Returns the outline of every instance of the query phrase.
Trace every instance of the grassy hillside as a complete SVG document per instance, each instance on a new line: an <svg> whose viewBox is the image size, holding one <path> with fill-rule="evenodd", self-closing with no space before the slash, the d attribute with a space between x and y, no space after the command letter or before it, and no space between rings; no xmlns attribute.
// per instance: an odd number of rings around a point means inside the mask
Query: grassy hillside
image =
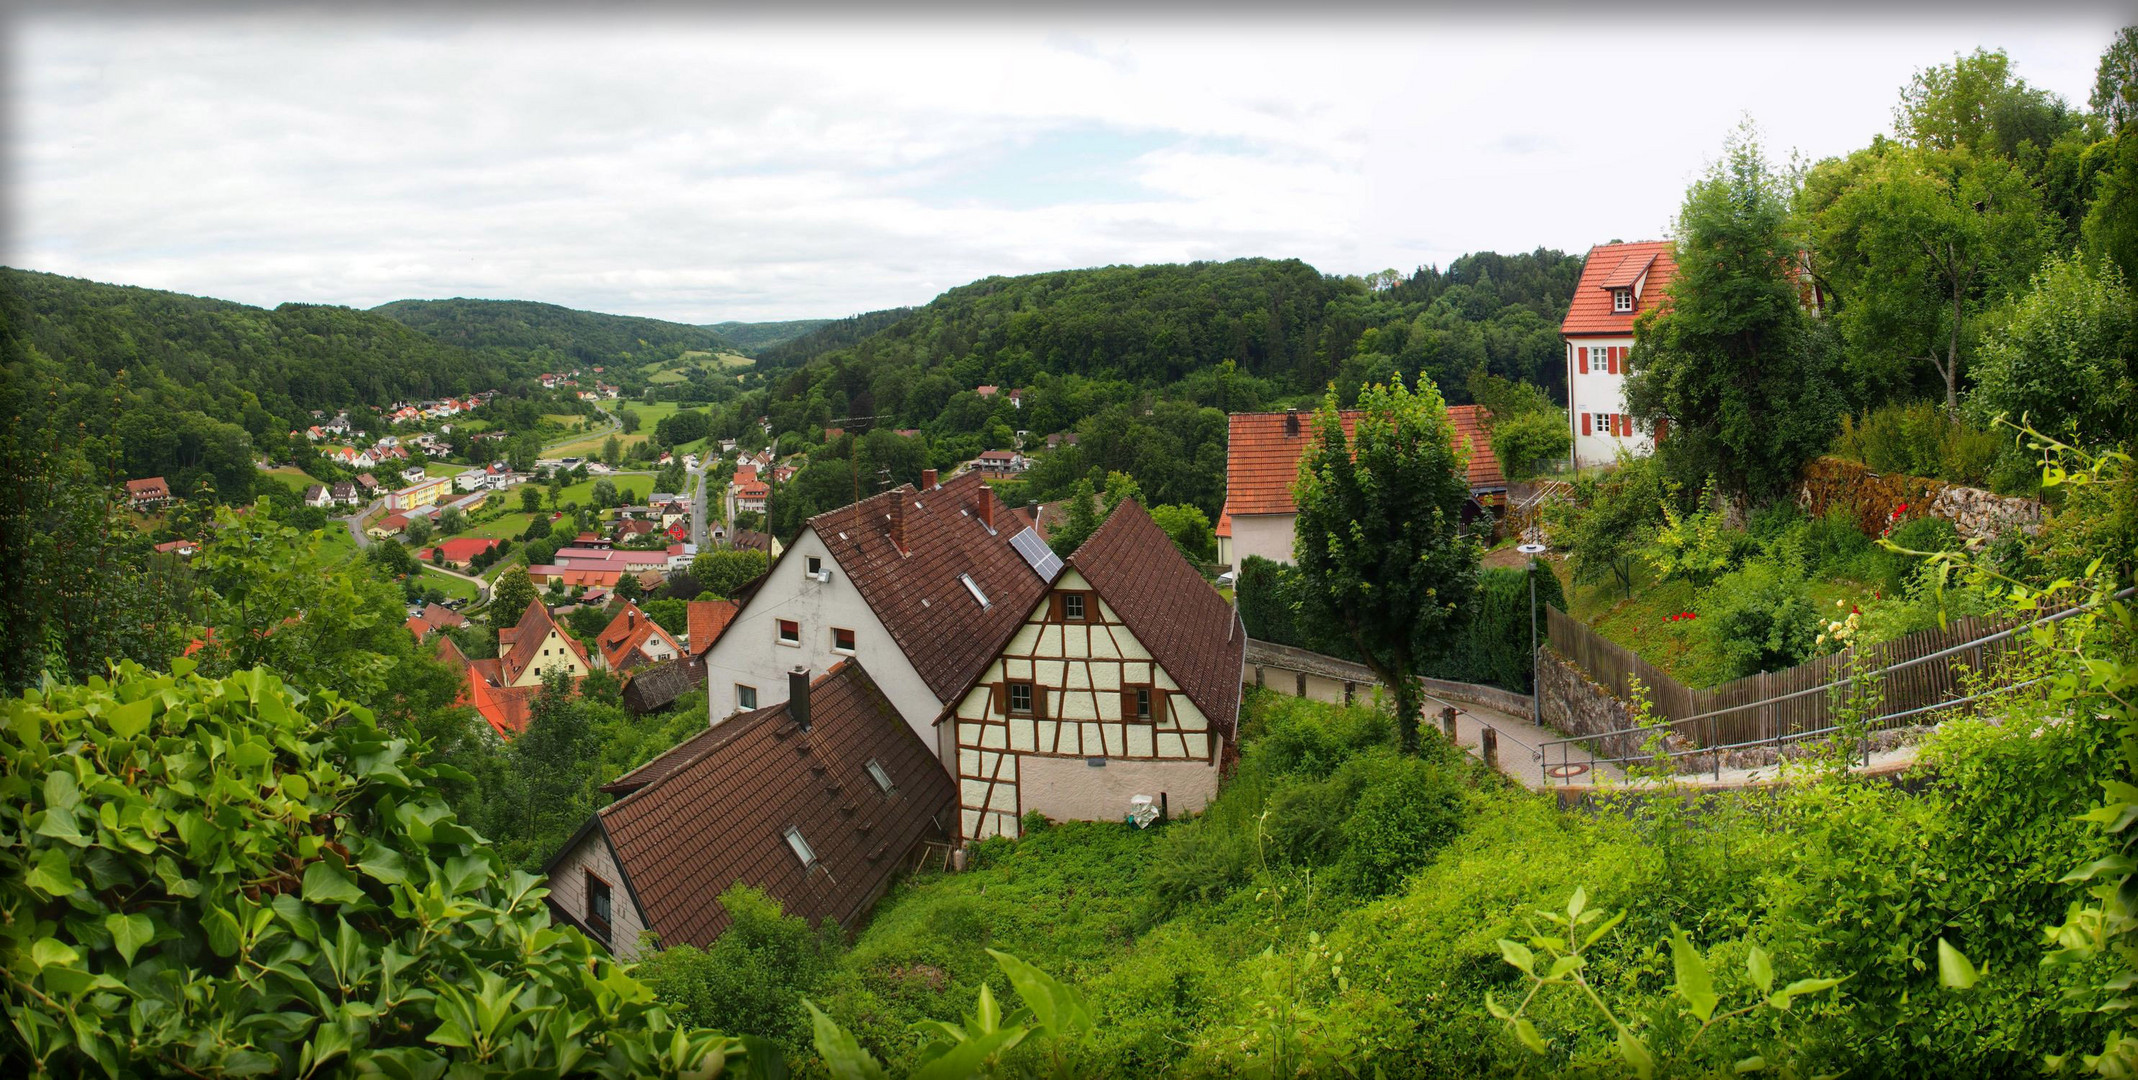
<svg viewBox="0 0 2138 1080"><path fill-rule="evenodd" d="M803 319L773 322L737 322L733 321L710 324L707 328L743 352L748 353L778 345L814 331L834 321L829 319Z"/></svg>
<svg viewBox="0 0 2138 1080"><path fill-rule="evenodd" d="M646 318L582 311L539 302L456 298L444 300L399 300L370 309L444 343L473 347L495 346L516 349L550 349L571 360L591 365L623 360L672 357L685 350L725 351L730 343L709 328Z"/></svg>

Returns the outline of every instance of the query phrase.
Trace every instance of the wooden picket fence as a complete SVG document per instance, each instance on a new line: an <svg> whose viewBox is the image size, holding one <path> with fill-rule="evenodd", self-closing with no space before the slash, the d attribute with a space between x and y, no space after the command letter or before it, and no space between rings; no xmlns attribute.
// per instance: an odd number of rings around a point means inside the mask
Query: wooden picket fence
<svg viewBox="0 0 2138 1080"><path fill-rule="evenodd" d="M1631 701L1633 679L1642 683L1657 719L1701 746L1737 746L1826 729L1835 723L1835 707L1856 687L1834 685L1850 676L1850 653L1835 653L1780 672L1763 673L1702 689L1691 688L1556 607L1547 608L1551 647L1617 698ZM1999 658L2016 648L2020 634L1984 642L2002 632L2041 619L2045 612L2004 621L1964 616L1944 628L1920 631L1867 649L1868 666L1875 675L1864 689L1880 693L1872 728L1934 723L1942 705L1959 701L1995 682ZM1908 663L1953 649L1953 655L1918 663ZM1972 676L1988 676L1990 683L1968 687Z"/></svg>

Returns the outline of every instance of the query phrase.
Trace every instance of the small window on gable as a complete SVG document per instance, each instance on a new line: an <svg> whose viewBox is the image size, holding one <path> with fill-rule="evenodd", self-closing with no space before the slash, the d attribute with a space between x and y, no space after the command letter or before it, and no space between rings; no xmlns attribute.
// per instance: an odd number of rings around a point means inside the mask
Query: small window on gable
<svg viewBox="0 0 2138 1080"><path fill-rule="evenodd" d="M1624 313L1632 311L1633 307L1632 293L1630 288L1619 288L1613 290L1613 310L1617 313Z"/></svg>
<svg viewBox="0 0 2138 1080"><path fill-rule="evenodd" d="M821 571L822 567L822 561L820 557L814 556L809 556L805 558L805 572L810 575L815 575Z"/></svg>
<svg viewBox="0 0 2138 1080"><path fill-rule="evenodd" d="M1063 597L1063 616L1066 621L1084 621L1086 617L1085 611L1086 597L1081 593L1066 593Z"/></svg>
<svg viewBox="0 0 2138 1080"><path fill-rule="evenodd" d="M789 826L785 831L784 837L790 849L806 869L813 869L817 862L817 858L811 846L796 827Z"/></svg>
<svg viewBox="0 0 2138 1080"><path fill-rule="evenodd" d="M777 638L781 643L798 645L800 640L799 623L794 620L781 619L777 621Z"/></svg>
<svg viewBox="0 0 2138 1080"><path fill-rule="evenodd" d="M586 910L586 922L605 943L609 939L613 914L613 902L611 888L605 881L588 871L585 876L587 905Z"/></svg>
<svg viewBox="0 0 2138 1080"><path fill-rule="evenodd" d="M870 759L865 764L865 770L869 776L879 787L886 796L894 791L894 785L887 772L877 759Z"/></svg>
<svg viewBox="0 0 2138 1080"><path fill-rule="evenodd" d="M757 689L753 686L738 684L735 687L737 707L746 710L755 710L758 706Z"/></svg>
<svg viewBox="0 0 2138 1080"><path fill-rule="evenodd" d="M1008 686L1008 711L1012 714L1030 714L1033 710L1033 685L1028 682L1010 682Z"/></svg>
<svg viewBox="0 0 2138 1080"><path fill-rule="evenodd" d="M1135 717L1140 720L1152 718L1152 692L1150 687L1138 687L1135 691Z"/></svg>
<svg viewBox="0 0 2138 1080"><path fill-rule="evenodd" d="M835 651L846 653L855 652L856 644L855 630L840 628L832 628L832 646Z"/></svg>

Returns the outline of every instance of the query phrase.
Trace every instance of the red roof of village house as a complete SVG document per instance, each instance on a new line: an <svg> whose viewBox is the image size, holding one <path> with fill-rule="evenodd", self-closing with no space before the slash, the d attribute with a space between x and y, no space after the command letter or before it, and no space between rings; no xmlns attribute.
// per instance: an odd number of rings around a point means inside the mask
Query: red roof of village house
<svg viewBox="0 0 2138 1080"><path fill-rule="evenodd" d="M1599 245L1590 250L1562 327L1563 336L1595 335L1630 336L1635 318L1662 303L1675 270L1674 245L1668 241L1643 242ZM1633 286L1645 269L1646 279L1635 298L1632 312L1614 312L1612 289Z"/></svg>
<svg viewBox="0 0 2138 1080"><path fill-rule="evenodd" d="M687 601L686 610L686 627L690 656L702 656L721 635L739 611L739 605L730 600Z"/></svg>
<svg viewBox="0 0 2138 1080"><path fill-rule="evenodd" d="M584 666L590 667L583 647L573 638L558 627L541 601L537 599L530 602L526 611L509 636L500 633L501 664L504 676L499 682L508 685L518 682L522 675L539 657L538 650L549 631L556 630L568 648L572 649Z"/></svg>
<svg viewBox="0 0 2138 1080"><path fill-rule="evenodd" d="M630 665L633 656L645 643L656 638L666 640L679 656L682 651L672 638L634 603L626 602L624 606L597 637L596 643L606 665L613 671L619 671Z"/></svg>
<svg viewBox="0 0 2138 1080"><path fill-rule="evenodd" d="M500 542L493 538L480 538L464 537L442 541L434 547L443 549L445 561L456 563L467 563L477 555L496 546ZM416 554L419 561L431 561L433 547L426 547Z"/></svg>
<svg viewBox="0 0 2138 1080"><path fill-rule="evenodd" d="M1297 510L1292 493L1302 456L1315 441L1315 413L1297 412L1297 433L1287 432L1288 413L1236 413L1230 415L1227 469L1227 498L1220 515L1217 535L1230 535L1233 515L1295 514ZM1473 406L1451 406L1447 410L1453 434L1460 444L1471 448L1467 479L1473 491L1505 489L1504 474L1491 450L1489 434L1481 424L1483 409ZM1355 436L1360 410L1343 410L1338 414L1347 439Z"/></svg>
<svg viewBox="0 0 2138 1080"><path fill-rule="evenodd" d="M130 497L161 497L167 494L168 488L163 477L153 477L126 481L125 487Z"/></svg>

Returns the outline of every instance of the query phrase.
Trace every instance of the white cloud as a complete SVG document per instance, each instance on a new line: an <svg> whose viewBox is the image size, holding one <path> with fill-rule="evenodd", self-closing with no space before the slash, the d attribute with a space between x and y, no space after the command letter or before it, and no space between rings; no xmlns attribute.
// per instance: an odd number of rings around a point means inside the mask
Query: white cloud
<svg viewBox="0 0 2138 1080"><path fill-rule="evenodd" d="M2108 11L2051 25L1684 26L1663 17L1614 24L1410 23L1337 15L1314 27L1250 22L1228 30L1139 22L1075 27L658 22L222 19L112 21L26 16L11 41L13 265L267 304L291 300L369 305L406 296L505 296L692 321L832 315L913 302L977 277L1082 265L1255 255L1302 258L1331 273L1444 262L1468 250L1582 249L1596 241L1661 235L1684 189L1741 114L1755 116L1775 153L1842 154L1888 126L1897 89L1914 70L1978 45L2005 46L2028 79L2082 101L2116 18Z"/></svg>

